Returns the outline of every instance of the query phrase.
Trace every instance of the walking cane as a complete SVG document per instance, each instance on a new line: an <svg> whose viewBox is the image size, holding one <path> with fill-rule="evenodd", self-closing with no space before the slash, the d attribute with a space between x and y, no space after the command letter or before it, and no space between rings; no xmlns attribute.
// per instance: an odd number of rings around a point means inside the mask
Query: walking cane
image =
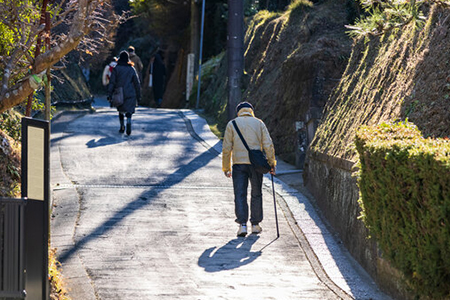
<svg viewBox="0 0 450 300"><path fill-rule="evenodd" d="M274 186L273 174L271 174L272 186L273 191L274 205L275 216L276 224L277 234L277 238L279 238L280 237L278 221L277 215L276 202Z"/></svg>

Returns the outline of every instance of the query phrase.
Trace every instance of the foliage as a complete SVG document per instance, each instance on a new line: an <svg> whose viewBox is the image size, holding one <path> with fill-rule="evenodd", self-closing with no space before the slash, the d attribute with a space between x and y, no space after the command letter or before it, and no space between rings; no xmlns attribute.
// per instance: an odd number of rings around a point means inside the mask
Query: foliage
<svg viewBox="0 0 450 300"><path fill-rule="evenodd" d="M227 96L226 91L227 81L222 79L226 77L227 65L227 58L224 51L223 52L209 60L202 65L202 77L200 105L203 108L209 124L214 133L220 138L222 138L227 122ZM197 99L197 85L195 82L190 98L190 106L195 108Z"/></svg>
<svg viewBox="0 0 450 300"><path fill-rule="evenodd" d="M205 8L205 23L203 53L203 60L206 60L217 55L226 49L227 32L228 12L228 5L222 1L218 0L213 1L207 1ZM252 16L255 12L254 7L249 6L249 0L244 1L244 16Z"/></svg>
<svg viewBox="0 0 450 300"><path fill-rule="evenodd" d="M358 36L381 35L389 31L402 28L408 24L413 23L419 28L423 26L425 19L421 10L422 6L427 3L434 2L429 0L388 0L384 1L374 0L359 0L366 14L367 15L358 20L354 26L345 26L350 29L349 34L356 37Z"/></svg>
<svg viewBox="0 0 450 300"><path fill-rule="evenodd" d="M24 103L9 110L0 113L0 130L4 131L7 135L15 140L15 141L20 142L21 138L21 118L24 117L25 107L24 108L25 103ZM32 100L32 107L33 115L43 113L45 109L45 106L42 99L39 99L38 95L35 93ZM52 117L56 110L55 106L51 106L50 112Z"/></svg>
<svg viewBox="0 0 450 300"><path fill-rule="evenodd" d="M143 32L147 32L160 39L163 38L173 40L178 40L182 35L180 33L188 28L190 19L190 11L189 6L190 2L177 0L172 1L158 0L136 0L131 3L134 14L139 17L136 21L138 25L136 26Z"/></svg>
<svg viewBox="0 0 450 300"><path fill-rule="evenodd" d="M137 17L135 20L137 31L140 36L145 36L150 40L151 44L148 48L148 52L153 52L156 47L167 48L171 45L184 46L183 41L187 44L186 37L190 33L191 19L192 15L190 1L173 1L169 2L161 0L139 0L132 2L132 11ZM225 48L226 43L228 7L226 1L216 0L210 0L205 3L204 37L203 60L218 54ZM254 13L254 8L249 4L245 4L245 14L250 15ZM201 15L201 1L194 6L197 11L199 19L197 21L200 25ZM244 3L252 2L247 0ZM138 34L135 31L134 35Z"/></svg>
<svg viewBox="0 0 450 300"><path fill-rule="evenodd" d="M56 249L54 248L49 250L49 279L51 288L51 292L50 299L53 300L69 300L71 299L68 295L63 278L61 271L61 264L57 261L56 256Z"/></svg>
<svg viewBox="0 0 450 300"><path fill-rule="evenodd" d="M313 3L311 1L307 0L295 0L287 7L287 11L290 11L290 18L296 18L298 17L306 10L313 7Z"/></svg>
<svg viewBox="0 0 450 300"><path fill-rule="evenodd" d="M6 133L12 138L16 141L20 141L21 135L21 118L24 116L15 110L17 109L12 109L7 111L0 113L0 130L4 131Z"/></svg>
<svg viewBox="0 0 450 300"><path fill-rule="evenodd" d="M382 124L373 127L363 126L357 132L355 142L359 157L359 166L358 183L360 190L360 203L362 210L362 218L371 233L376 239L385 257L404 274L408 284L417 295L430 297L437 299L450 296L450 220L450 139L423 139L418 129L411 123L406 121L393 124Z"/></svg>
<svg viewBox="0 0 450 300"><path fill-rule="evenodd" d="M0 2L2 14L0 21L0 33L2 37L0 44L0 113L19 104L38 87L34 86L34 81L40 82L43 72L57 63L68 53L75 48L84 53L93 56L101 46L103 49L108 41L108 34L122 18L110 12L109 7L109 0L96 0L50 1L44 12L48 12L50 32L45 31L45 18L41 17L42 1L20 0L22 1L4 0Z"/></svg>
<svg viewBox="0 0 450 300"><path fill-rule="evenodd" d="M0 197L16 197L20 196L20 175L21 171L20 160L20 144L12 139L0 129Z"/></svg>
<svg viewBox="0 0 450 300"><path fill-rule="evenodd" d="M293 11L300 8L305 7L312 7L313 5L313 3L311 1L307 0L295 0L290 3L292 4L289 4L288 9L289 10Z"/></svg>
<svg viewBox="0 0 450 300"><path fill-rule="evenodd" d="M35 48L35 44L30 41L26 41L26 36L34 36L37 34L36 25L39 21L40 16L38 7L35 6L31 0L25 0L23 1L0 1L0 9L2 12L2 17L0 23L0 33L2 37L0 40L0 80L4 82L5 77L9 76L9 81L14 82L24 77L29 70L30 64L26 56L31 54ZM17 51L18 45L25 47L27 51L20 55ZM11 65L14 65L14 69L10 69L7 64L7 57L14 59Z"/></svg>
<svg viewBox="0 0 450 300"><path fill-rule="evenodd" d="M277 11L281 11L285 9L287 5L296 0L260 0L256 2L260 3L259 4L259 10Z"/></svg>

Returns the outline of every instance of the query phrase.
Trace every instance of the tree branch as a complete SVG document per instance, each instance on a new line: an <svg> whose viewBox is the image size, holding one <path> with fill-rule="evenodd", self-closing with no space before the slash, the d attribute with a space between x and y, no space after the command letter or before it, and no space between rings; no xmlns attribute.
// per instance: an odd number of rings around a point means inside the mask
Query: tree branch
<svg viewBox="0 0 450 300"><path fill-rule="evenodd" d="M49 68L58 62L71 51L77 47L85 36L95 29L91 26L96 23L101 24L103 20L96 17L92 17L95 13L99 5L99 0L80 0L69 2L67 9L59 15L61 21L68 18L69 14L73 14L68 35L60 35L61 40L52 48L36 57L34 61L33 73L37 74ZM11 56L5 62L5 57L3 57L5 66L0 93L0 113L19 104L29 95L34 91L30 84L30 75L17 82L12 87L8 87L14 65L14 62L18 62L21 56L26 54L21 53L21 47L17 47ZM22 39L26 53L33 45L41 28L35 31L32 30L26 39L24 31L22 33Z"/></svg>

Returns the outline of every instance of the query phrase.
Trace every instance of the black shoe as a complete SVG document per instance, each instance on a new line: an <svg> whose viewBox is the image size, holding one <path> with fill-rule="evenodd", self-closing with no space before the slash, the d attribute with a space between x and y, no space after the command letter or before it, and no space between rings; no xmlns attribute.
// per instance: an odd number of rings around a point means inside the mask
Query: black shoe
<svg viewBox="0 0 450 300"><path fill-rule="evenodd" d="M131 123L129 120L126 125L126 134L129 135L131 134Z"/></svg>
<svg viewBox="0 0 450 300"><path fill-rule="evenodd" d="M126 128L122 125L121 124L119 131L119 133L124 133L125 129Z"/></svg>

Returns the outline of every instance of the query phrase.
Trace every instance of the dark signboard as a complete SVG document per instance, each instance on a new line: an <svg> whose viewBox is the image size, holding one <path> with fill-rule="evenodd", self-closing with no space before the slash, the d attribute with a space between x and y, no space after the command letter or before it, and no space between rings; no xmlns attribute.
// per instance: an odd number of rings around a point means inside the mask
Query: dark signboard
<svg viewBox="0 0 450 300"><path fill-rule="evenodd" d="M25 232L25 265L26 273L25 280L26 300L47 300L49 296L48 269L49 218L50 192L50 172L49 168L50 142L50 122L28 118L22 118L22 197L28 199L24 214Z"/></svg>

